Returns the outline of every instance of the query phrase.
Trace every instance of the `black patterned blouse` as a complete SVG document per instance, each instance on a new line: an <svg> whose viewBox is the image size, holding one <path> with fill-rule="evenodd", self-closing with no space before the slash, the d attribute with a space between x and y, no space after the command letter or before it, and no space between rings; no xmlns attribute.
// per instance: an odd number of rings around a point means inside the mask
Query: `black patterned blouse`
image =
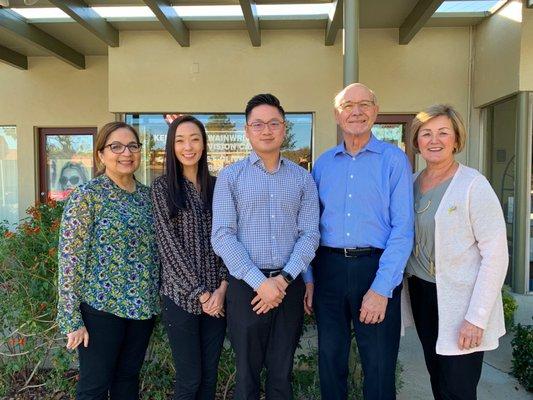
<svg viewBox="0 0 533 400"><path fill-rule="evenodd" d="M181 308L192 314L201 314L202 310L198 298L200 294L206 291L212 292L219 287L222 281L227 279L227 270L222 261L213 251L210 239L211 234L212 216L211 209L205 209L200 195L191 182L185 179L186 201L187 208L179 211L178 217L170 218L167 202L168 189L166 176L164 175L155 179L152 186L152 194L157 245L161 263L161 284L160 293L170 298Z"/></svg>

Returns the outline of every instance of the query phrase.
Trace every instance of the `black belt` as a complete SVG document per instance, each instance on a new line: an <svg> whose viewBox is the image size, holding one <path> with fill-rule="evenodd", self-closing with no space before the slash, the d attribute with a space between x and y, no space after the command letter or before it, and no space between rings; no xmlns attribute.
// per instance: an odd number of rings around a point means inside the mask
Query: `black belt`
<svg viewBox="0 0 533 400"><path fill-rule="evenodd" d="M362 257L376 255L381 255L384 250L379 248L370 247L352 248L334 248L325 246L321 246L321 248L328 252L337 254L341 254L347 257Z"/></svg>
<svg viewBox="0 0 533 400"><path fill-rule="evenodd" d="M261 272L268 278L274 277L280 275L283 269L281 268L277 269L260 269Z"/></svg>

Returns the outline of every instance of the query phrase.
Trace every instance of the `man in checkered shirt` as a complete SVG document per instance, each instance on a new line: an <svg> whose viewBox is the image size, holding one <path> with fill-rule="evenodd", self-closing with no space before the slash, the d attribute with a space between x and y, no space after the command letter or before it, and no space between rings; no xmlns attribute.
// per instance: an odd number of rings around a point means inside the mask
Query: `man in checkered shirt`
<svg viewBox="0 0 533 400"><path fill-rule="evenodd" d="M229 336L236 355L237 378L234 398L238 400L259 400L260 373L264 365L267 369L266 382L266 400L292 398L291 377L294 353L302 330L304 293L310 302L313 294L307 292L301 272L305 270L313 258L319 243L319 205L316 185L308 171L281 156L281 147L286 134L285 113L277 98L270 94L259 94L247 103L245 131L253 150L248 157L222 170L217 180L213 201L212 243L215 253L222 258L230 273L229 284L226 295Z"/></svg>

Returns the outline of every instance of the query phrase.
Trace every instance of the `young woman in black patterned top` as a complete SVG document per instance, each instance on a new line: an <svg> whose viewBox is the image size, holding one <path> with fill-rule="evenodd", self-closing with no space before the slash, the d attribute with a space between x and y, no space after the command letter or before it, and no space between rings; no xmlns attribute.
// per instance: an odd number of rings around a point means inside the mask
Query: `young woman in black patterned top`
<svg viewBox="0 0 533 400"><path fill-rule="evenodd" d="M207 162L207 136L203 124L191 115L177 117L170 125L167 136L165 174L154 181L152 191L157 244L162 266L161 275L161 290L163 309L163 319L172 350L176 373L174 399L211 400L215 398L217 369L226 329L224 303L227 284L227 270L219 257L214 254L210 240L212 219L211 208L215 178L209 174Z"/></svg>

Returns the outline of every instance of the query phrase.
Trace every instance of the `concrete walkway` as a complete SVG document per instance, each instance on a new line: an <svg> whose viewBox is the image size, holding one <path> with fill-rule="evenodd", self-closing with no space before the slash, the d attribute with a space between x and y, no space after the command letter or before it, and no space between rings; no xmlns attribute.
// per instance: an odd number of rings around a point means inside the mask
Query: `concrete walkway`
<svg viewBox="0 0 533 400"><path fill-rule="evenodd" d="M512 334L508 334L501 339L499 348L485 354L482 374L478 389L478 400L533 400L533 394L528 392L520 385L516 379L508 374L511 370L512 351L511 346ZM402 376L404 384L397 400L429 400L433 398L429 381L429 376L426 369L420 344L415 330L410 328L406 331L406 335L401 339L399 359L404 369ZM533 306L533 296L516 296L520 308L515 315L515 322L523 324L532 324Z"/></svg>

